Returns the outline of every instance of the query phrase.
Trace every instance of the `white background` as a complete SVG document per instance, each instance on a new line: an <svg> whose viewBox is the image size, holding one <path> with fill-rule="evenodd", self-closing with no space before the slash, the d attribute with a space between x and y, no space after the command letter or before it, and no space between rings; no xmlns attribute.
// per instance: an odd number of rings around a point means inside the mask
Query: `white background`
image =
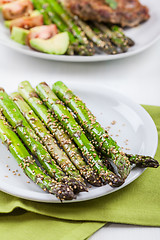
<svg viewBox="0 0 160 240"><path fill-rule="evenodd" d="M91 85L97 83L102 86L104 85L117 90L130 98L136 102L141 104L160 105L160 41L144 52L135 56L124 59L107 62L95 63L64 63L44 60L28 57L30 56L25 56L5 47L0 46L0 86L4 87L6 90L10 91L14 82L15 89L19 82L25 80L36 83L42 81L47 81L48 83L56 80L69 81L80 81L85 84L88 81ZM148 227L144 227L115 224L108 224L91 237L90 240L119 239L127 240L134 239L138 240L142 239L149 240L160 240L160 228Z"/></svg>

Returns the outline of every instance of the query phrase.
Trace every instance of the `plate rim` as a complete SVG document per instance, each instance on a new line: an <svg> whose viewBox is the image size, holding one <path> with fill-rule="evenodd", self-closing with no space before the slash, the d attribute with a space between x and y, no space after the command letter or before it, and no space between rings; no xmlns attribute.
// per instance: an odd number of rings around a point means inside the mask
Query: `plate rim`
<svg viewBox="0 0 160 240"><path fill-rule="evenodd" d="M126 103L139 114L139 112L143 114L141 115L146 118L147 116L147 121L149 121L152 127L152 134L153 134L152 138L154 141L154 147L152 150L151 156L154 157L155 154L157 149L158 143L158 134L156 126L153 120L149 114L142 106L135 102L134 101L123 94L117 91L103 85L100 86L97 84L92 85L92 89L91 87L89 88L90 84L88 83L86 84L85 85L85 90L88 89L94 91L92 90L100 91L106 95L106 91L115 96L116 93L116 99L121 99ZM0 180L0 190L16 197L20 197L20 198L37 202L54 203L62 203L55 196L44 192L34 192L34 196L28 196L31 195L31 190L27 190L25 189L21 194L19 188L15 186L8 190L8 183L2 183ZM95 189L100 193L95 195L95 191L90 191L88 197L87 195L88 193L81 193L76 197L81 199L77 199L68 201L64 201L63 203L72 203L86 201L104 196L119 190L123 188L128 185L139 177L145 170L146 169L142 169L138 168L138 170L133 177L126 182L120 187L116 188L112 188L110 187L108 192L104 194L103 187L104 189L108 187L108 185ZM84 84L83 84L78 81L75 82L77 83L70 82L68 85L72 87L73 91L75 91L75 87L83 91L84 89ZM137 170L136 168L131 171ZM16 194L15 191L19 191ZM115 99L114 96L113 99Z"/></svg>

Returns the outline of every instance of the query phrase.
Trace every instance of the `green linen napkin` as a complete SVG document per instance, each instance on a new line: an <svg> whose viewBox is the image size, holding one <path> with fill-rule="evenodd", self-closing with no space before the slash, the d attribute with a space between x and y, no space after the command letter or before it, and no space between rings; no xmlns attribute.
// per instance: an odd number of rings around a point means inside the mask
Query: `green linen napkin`
<svg viewBox="0 0 160 240"><path fill-rule="evenodd" d="M160 181L160 167L156 169L147 169L137 180L120 190L109 195L96 199L84 202L67 204L62 204L40 203L26 200L11 196L0 191L0 228L1 238L5 240L6 239L26 240L30 239L39 240L44 238L49 239L49 238L59 240L82 240L87 238L106 223L111 222L122 223L151 226L160 226L160 189L159 185ZM154 106L144 106L153 119L157 127L159 138L159 143L160 143L160 107ZM157 151L155 158L160 160L160 144L159 145Z"/></svg>

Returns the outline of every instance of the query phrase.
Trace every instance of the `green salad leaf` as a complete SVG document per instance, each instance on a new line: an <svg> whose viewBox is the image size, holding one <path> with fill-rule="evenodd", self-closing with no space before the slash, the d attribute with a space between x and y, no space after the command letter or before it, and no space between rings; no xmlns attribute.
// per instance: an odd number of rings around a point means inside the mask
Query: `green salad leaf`
<svg viewBox="0 0 160 240"><path fill-rule="evenodd" d="M112 9L116 9L118 4L115 0L105 0L105 1Z"/></svg>

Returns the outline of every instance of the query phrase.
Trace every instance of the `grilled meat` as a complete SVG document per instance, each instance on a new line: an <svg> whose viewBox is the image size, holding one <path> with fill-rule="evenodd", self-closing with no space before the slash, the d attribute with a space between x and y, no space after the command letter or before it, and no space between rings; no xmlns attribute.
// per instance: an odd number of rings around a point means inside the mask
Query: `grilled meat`
<svg viewBox="0 0 160 240"><path fill-rule="evenodd" d="M64 0L65 4L68 9L74 14L78 16L82 19L86 21L87 20L110 23L116 24L120 24L123 27L133 27L148 19L149 19L149 11L147 7L142 5L139 1L140 0L115 0L118 4L116 9L112 9L106 2L105 0L80 0L82 1L76 0Z"/></svg>

